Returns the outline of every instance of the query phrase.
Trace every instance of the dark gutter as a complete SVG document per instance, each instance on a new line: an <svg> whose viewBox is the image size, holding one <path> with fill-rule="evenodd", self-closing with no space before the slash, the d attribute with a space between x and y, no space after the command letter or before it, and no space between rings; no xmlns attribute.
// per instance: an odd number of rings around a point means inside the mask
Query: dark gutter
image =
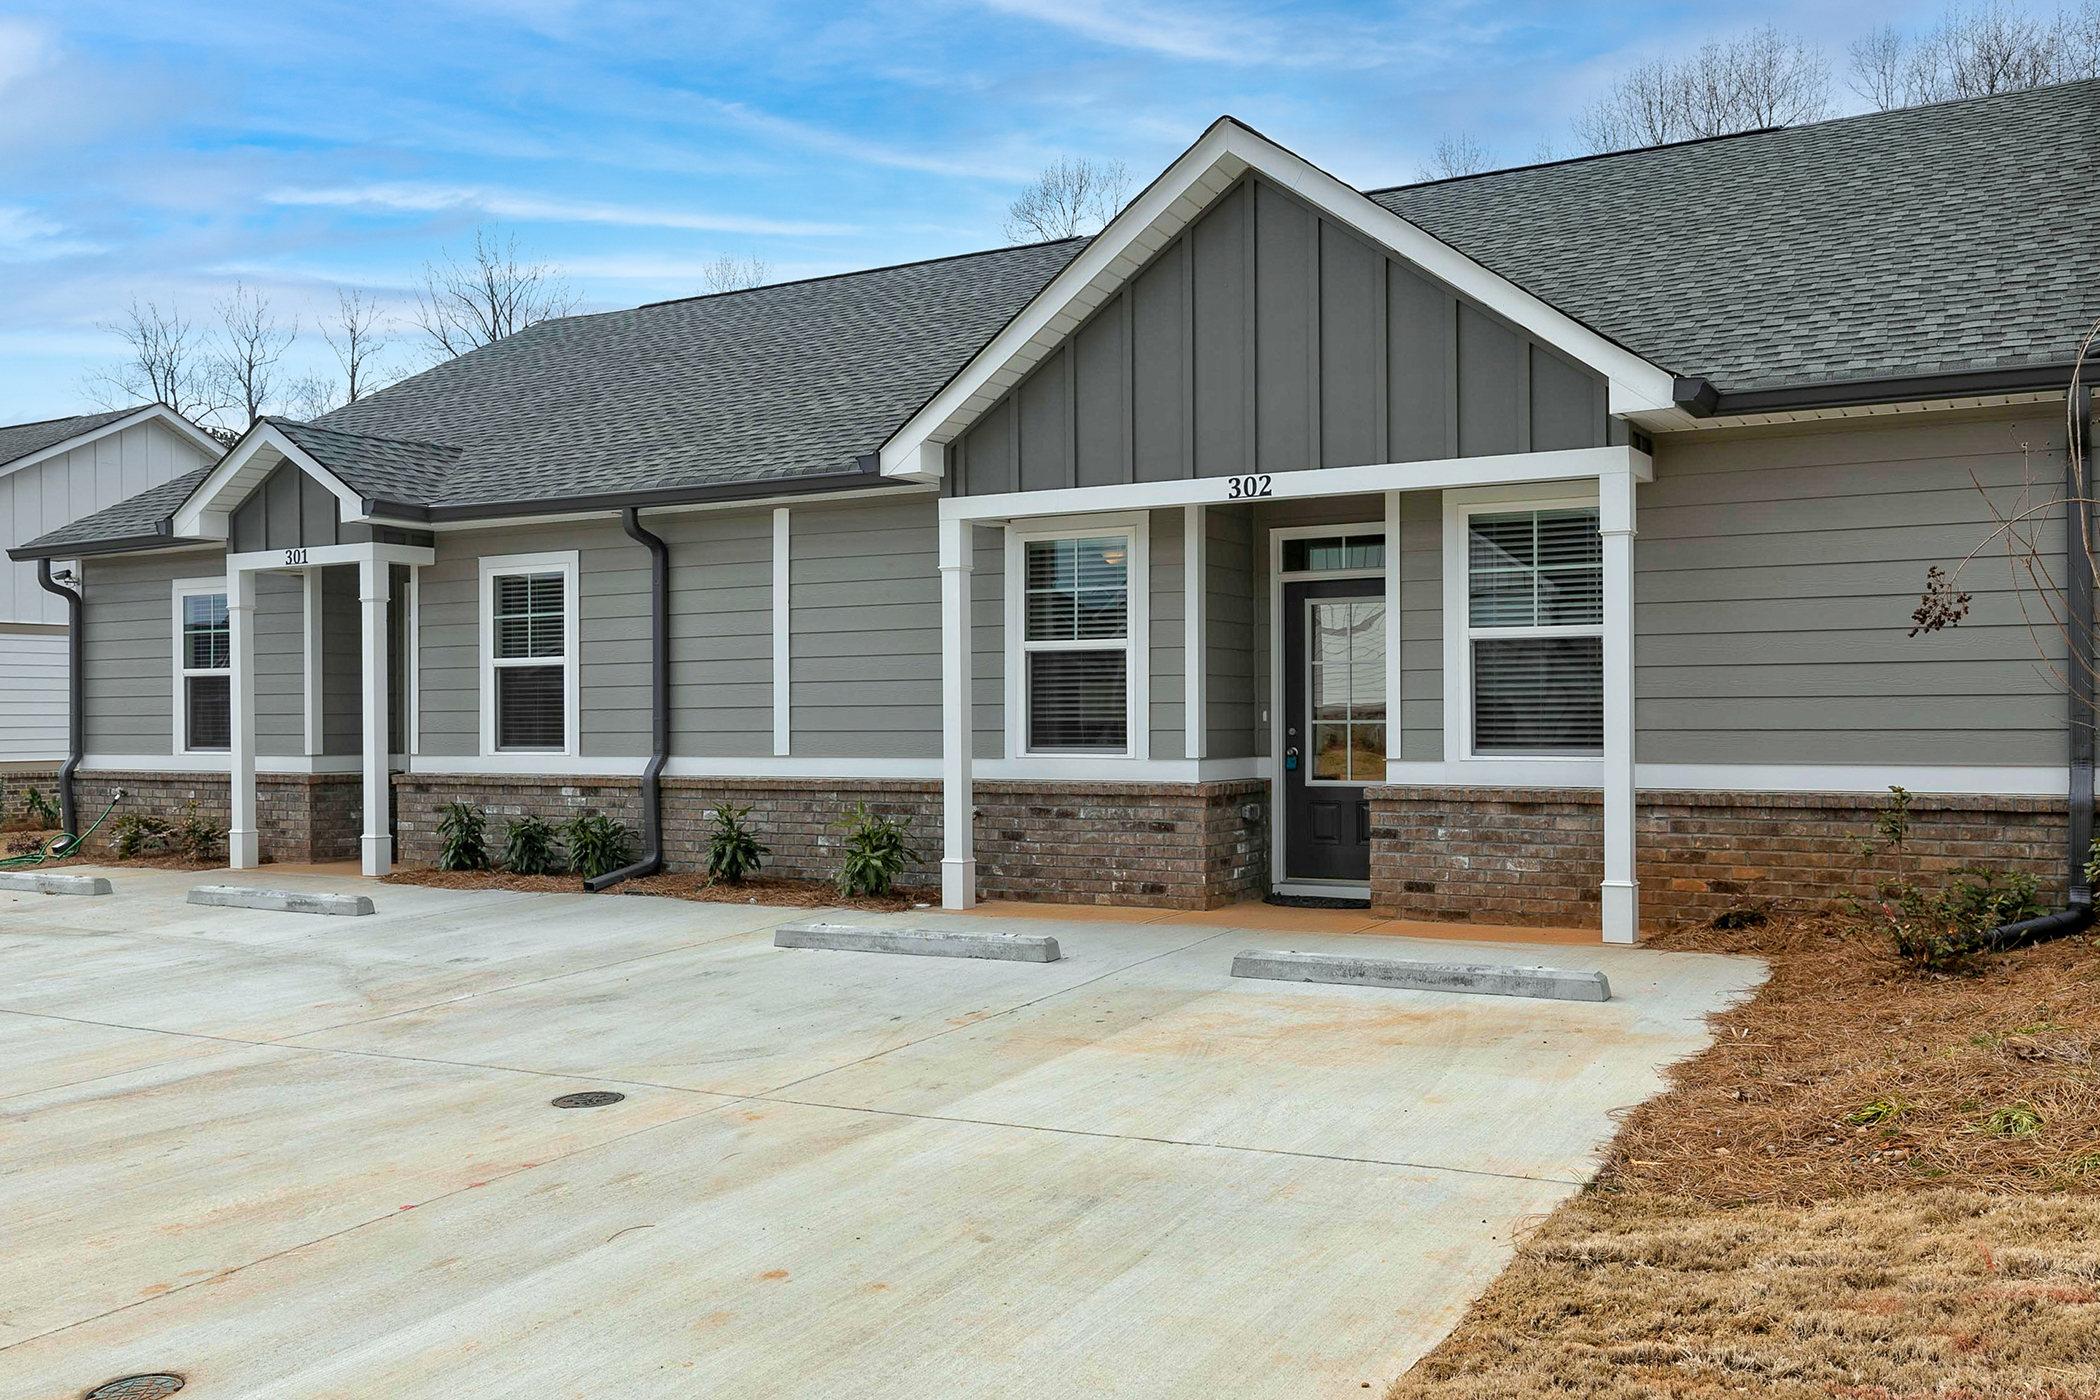
<svg viewBox="0 0 2100 1400"><path fill-rule="evenodd" d="M363 501L364 514L376 518L426 523L634 509L743 500L890 485L903 486L913 484L880 476L878 457L870 454L858 457L854 470L640 491L610 492L515 501L435 506L370 498Z"/></svg>
<svg viewBox="0 0 2100 1400"><path fill-rule="evenodd" d="M584 889L598 893L620 882L657 873L663 868L660 778L669 756L670 728L668 553L664 540L640 526L638 510L631 506L624 510L622 522L625 533L651 551L651 632L652 756L642 776L643 847L639 860L627 866L585 880Z"/></svg>
<svg viewBox="0 0 2100 1400"><path fill-rule="evenodd" d="M38 558L37 581L42 589L65 599L68 612L68 716L69 752L58 778L61 806L61 826L74 844L79 841L74 788L75 772L82 761L84 749L82 716L83 702L83 622L82 599L78 589L62 585L53 577L50 558Z"/></svg>
<svg viewBox="0 0 2100 1400"><path fill-rule="evenodd" d="M1681 409L1698 418L1811 409L2067 389L2075 367L2068 363L1982 371L1926 374L1803 384L1769 389L1734 392L1723 392L1703 377L1677 377L1673 396Z"/></svg>
<svg viewBox="0 0 2100 1400"><path fill-rule="evenodd" d="M94 555L122 553L182 547L225 547L224 540L176 536L171 533L153 533L118 537L102 540L42 545L25 545L8 550L9 559L24 562L51 559L71 559Z"/></svg>

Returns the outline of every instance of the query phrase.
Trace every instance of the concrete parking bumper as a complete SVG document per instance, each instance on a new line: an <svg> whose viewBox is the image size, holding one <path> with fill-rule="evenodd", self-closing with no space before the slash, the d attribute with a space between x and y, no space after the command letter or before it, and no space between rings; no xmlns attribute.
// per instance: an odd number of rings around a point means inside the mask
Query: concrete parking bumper
<svg viewBox="0 0 2100 1400"><path fill-rule="evenodd" d="M189 891L188 902L195 905L244 908L268 911L344 916L372 915L376 910L368 896L266 889L220 885L194 887Z"/></svg>
<svg viewBox="0 0 2100 1400"><path fill-rule="evenodd" d="M1603 1003L1611 998L1608 980L1602 971L1575 971L1555 968L1434 962L1285 950L1246 950L1235 956L1231 972L1234 977Z"/></svg>
<svg viewBox="0 0 2100 1400"><path fill-rule="evenodd" d="M1049 935L906 928L888 929L821 923L784 924L775 931L775 947L820 949L1043 963L1058 961L1062 955L1056 938Z"/></svg>

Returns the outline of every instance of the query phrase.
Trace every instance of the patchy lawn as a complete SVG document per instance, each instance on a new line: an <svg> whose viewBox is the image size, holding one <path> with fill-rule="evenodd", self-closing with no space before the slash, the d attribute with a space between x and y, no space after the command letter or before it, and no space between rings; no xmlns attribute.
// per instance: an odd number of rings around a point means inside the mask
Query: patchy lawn
<svg viewBox="0 0 2100 1400"><path fill-rule="evenodd" d="M1752 1000L1717 1017L1717 1044L1673 1071L1671 1090L1630 1113L1597 1183L1528 1232L1513 1263L1449 1339L1390 1387L1389 1400L1485 1400L1549 1394L1592 1397L1835 1396L1855 1400L2087 1400L2100 1394L2100 939L2083 936L1983 959L1962 974L1917 973L1897 962L1881 941L1827 920L1796 920L1740 932L1693 931L1655 939L1657 946L1760 954L1773 976Z"/></svg>

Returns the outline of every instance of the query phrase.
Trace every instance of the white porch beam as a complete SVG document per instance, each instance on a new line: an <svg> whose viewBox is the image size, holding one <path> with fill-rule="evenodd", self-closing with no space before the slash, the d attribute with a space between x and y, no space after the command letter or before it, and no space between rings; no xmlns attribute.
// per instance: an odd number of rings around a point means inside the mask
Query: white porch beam
<svg viewBox="0 0 2100 1400"><path fill-rule="evenodd" d="M1599 475L1600 530L1603 556L1603 743L1604 873L1601 888L1602 937L1606 943L1633 944L1639 940L1638 888L1636 876L1635 802L1635 746L1634 569L1636 477L1624 470Z"/></svg>
<svg viewBox="0 0 2100 1400"><path fill-rule="evenodd" d="M228 571L228 586L230 734L229 738L230 820L227 842L229 866L235 869L253 869L259 862L256 803L255 702L255 575L249 571Z"/></svg>
<svg viewBox="0 0 2100 1400"><path fill-rule="evenodd" d="M1207 508L1200 503L1184 507L1184 611L1185 725L1184 758L1197 761L1207 755Z"/></svg>
<svg viewBox="0 0 2100 1400"><path fill-rule="evenodd" d="M972 523L967 520L943 518L939 528L939 566L941 577L943 855L941 866L942 906L947 909L964 910L976 904L972 780L973 736L971 621L971 594L974 547Z"/></svg>
<svg viewBox="0 0 2100 1400"><path fill-rule="evenodd" d="M382 876L390 873L392 852L389 817L390 773L388 646L388 607L391 585L390 562L368 555L359 562L363 661L361 686L363 782L363 833L361 839L362 869L366 876Z"/></svg>

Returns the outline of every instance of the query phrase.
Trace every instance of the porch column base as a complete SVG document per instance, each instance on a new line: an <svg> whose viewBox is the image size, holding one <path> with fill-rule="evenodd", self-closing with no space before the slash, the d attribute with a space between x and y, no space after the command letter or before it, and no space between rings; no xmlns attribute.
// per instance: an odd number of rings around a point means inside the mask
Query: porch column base
<svg viewBox="0 0 2100 1400"><path fill-rule="evenodd" d="M1609 944L1633 945L1639 941L1638 905L1638 881L1604 880L1601 885L1602 940Z"/></svg>
<svg viewBox="0 0 2100 1400"><path fill-rule="evenodd" d="M391 872L392 858L392 836L363 835L360 839L363 874L368 877L384 876Z"/></svg>
<svg viewBox="0 0 2100 1400"><path fill-rule="evenodd" d="M259 863L259 851L258 834L255 830L235 830L229 829L226 839L229 868L242 870L255 868Z"/></svg>
<svg viewBox="0 0 2100 1400"><path fill-rule="evenodd" d="M965 910L977 904L976 862L973 858L944 858L941 862L942 908L952 910Z"/></svg>

